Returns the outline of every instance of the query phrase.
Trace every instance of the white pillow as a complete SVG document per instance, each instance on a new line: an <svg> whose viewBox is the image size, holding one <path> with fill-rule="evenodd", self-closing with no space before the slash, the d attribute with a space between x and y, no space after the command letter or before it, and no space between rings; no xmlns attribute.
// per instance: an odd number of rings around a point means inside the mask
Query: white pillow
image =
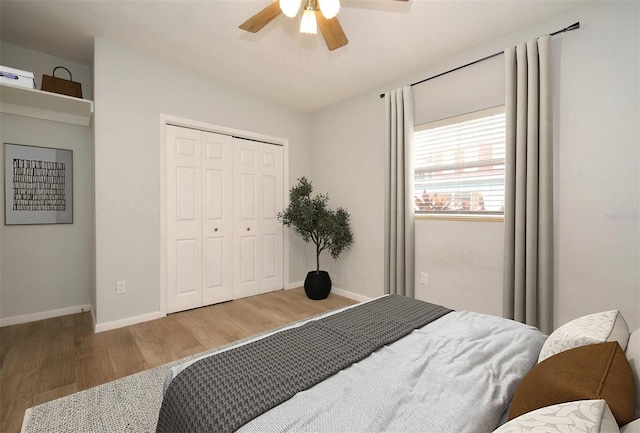
<svg viewBox="0 0 640 433"><path fill-rule="evenodd" d="M629 423L625 425L620 427L620 433L636 433L640 432L640 419L636 419L636 420Z"/></svg>
<svg viewBox="0 0 640 433"><path fill-rule="evenodd" d="M524 433L528 432L535 433L563 433L567 432L576 433L620 433L618 425L605 400L581 400L548 406L522 415L496 429L493 433Z"/></svg>
<svg viewBox="0 0 640 433"><path fill-rule="evenodd" d="M587 345L613 341L618 341L623 351L625 350L629 337L629 331L628 326L625 320L618 310L613 310L589 315L578 318L563 325L556 330L548 337L543 346L539 355L538 362L563 351L578 347Z"/></svg>
<svg viewBox="0 0 640 433"><path fill-rule="evenodd" d="M628 341L628 345L625 352L627 358L634 376L636 389L636 406L635 417L640 419L640 328L632 333ZM640 432L640 425L637 431ZM633 430L629 430L630 433Z"/></svg>
<svg viewBox="0 0 640 433"><path fill-rule="evenodd" d="M629 423L620 427L620 433L636 433L640 432L640 419L636 419L636 420Z"/></svg>

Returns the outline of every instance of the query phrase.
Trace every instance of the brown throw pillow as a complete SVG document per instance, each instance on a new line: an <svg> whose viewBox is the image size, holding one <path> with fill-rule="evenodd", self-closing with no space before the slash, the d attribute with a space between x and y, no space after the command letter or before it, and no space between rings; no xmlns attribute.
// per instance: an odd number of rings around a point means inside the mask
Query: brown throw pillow
<svg viewBox="0 0 640 433"><path fill-rule="evenodd" d="M547 406L571 401L595 399L605 399L619 425L623 425L633 420L635 412L635 384L630 366L619 344L615 341L574 348L549 357L532 368L519 385L514 396L509 414L510 420L528 412Z"/></svg>

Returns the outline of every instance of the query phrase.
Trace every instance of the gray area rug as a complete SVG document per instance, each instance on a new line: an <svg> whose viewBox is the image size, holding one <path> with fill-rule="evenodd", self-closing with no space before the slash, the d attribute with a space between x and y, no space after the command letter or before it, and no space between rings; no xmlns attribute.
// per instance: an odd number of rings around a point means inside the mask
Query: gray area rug
<svg viewBox="0 0 640 433"><path fill-rule="evenodd" d="M102 433L129 432L134 433L155 432L158 416L162 401L163 383L169 369L175 365L202 354L169 363L61 398L33 407L26 412L22 429L23 433L53 433L57 432L74 433ZM228 346L224 346L208 351L213 352Z"/></svg>

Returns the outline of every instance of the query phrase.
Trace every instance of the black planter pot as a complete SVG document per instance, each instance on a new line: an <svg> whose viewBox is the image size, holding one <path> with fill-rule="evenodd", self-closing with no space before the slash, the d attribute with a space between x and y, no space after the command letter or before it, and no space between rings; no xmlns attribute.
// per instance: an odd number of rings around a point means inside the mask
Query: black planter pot
<svg viewBox="0 0 640 433"><path fill-rule="evenodd" d="M332 284L328 272L324 271L312 271L307 274L304 284L305 292L309 299L320 300L327 298L331 290Z"/></svg>

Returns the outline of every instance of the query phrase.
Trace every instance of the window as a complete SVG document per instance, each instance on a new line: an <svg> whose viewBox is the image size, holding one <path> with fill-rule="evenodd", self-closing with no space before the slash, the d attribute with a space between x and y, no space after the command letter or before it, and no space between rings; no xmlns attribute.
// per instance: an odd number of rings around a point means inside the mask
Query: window
<svg viewBox="0 0 640 433"><path fill-rule="evenodd" d="M505 119L504 106L501 106L427 124L416 126L414 134L414 185L415 209L417 214L446 215L473 215L480 216L503 215L504 205L505 129Z"/></svg>

